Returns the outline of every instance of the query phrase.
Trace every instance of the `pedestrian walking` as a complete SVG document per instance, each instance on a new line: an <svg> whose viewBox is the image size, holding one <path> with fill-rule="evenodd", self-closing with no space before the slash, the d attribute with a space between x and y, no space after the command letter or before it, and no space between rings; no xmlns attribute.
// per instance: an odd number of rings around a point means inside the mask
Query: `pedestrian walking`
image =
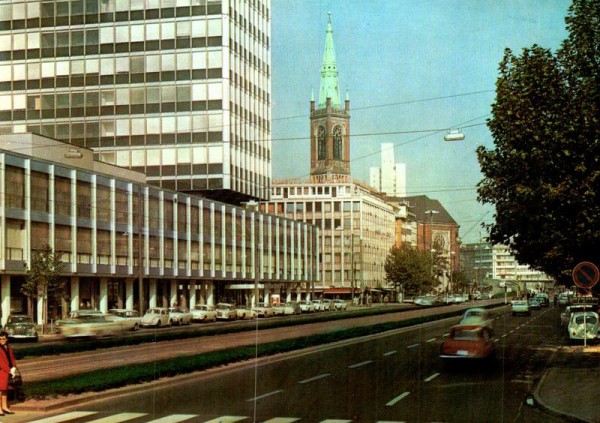
<svg viewBox="0 0 600 423"><path fill-rule="evenodd" d="M8 392L11 388L9 384L9 379L16 376L17 370L15 357L12 349L8 344L8 333L5 331L0 331L0 396L1 394L0 403L1 408L0 411L0 416L7 414L15 414L8 408Z"/></svg>

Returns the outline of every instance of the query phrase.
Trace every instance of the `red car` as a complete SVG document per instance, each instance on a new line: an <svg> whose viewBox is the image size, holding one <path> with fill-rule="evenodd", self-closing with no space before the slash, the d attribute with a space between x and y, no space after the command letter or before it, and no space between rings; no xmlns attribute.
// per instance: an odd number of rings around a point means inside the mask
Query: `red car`
<svg viewBox="0 0 600 423"><path fill-rule="evenodd" d="M448 339L443 342L440 349L440 357L445 360L464 359L494 359L496 352L495 344L492 340L490 328L482 326L474 325L457 325L452 328Z"/></svg>

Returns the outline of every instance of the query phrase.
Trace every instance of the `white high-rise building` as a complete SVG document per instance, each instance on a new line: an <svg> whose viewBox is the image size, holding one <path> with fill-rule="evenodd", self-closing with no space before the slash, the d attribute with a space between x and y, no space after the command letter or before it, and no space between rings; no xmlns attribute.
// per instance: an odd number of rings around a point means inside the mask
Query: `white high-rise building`
<svg viewBox="0 0 600 423"><path fill-rule="evenodd" d="M381 163L380 167L370 167L370 185L379 191L385 193L390 196L399 197L406 197L406 164L402 163L396 163L394 155L394 143L383 143L381 146Z"/></svg>

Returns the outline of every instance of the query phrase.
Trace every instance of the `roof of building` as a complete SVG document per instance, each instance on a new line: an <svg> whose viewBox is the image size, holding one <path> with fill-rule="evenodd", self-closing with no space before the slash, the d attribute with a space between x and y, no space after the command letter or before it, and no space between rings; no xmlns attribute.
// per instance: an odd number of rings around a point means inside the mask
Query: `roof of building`
<svg viewBox="0 0 600 423"><path fill-rule="evenodd" d="M386 201L396 203L406 203L409 207L409 211L415 215L417 222L424 223L429 223L432 218L430 214L425 212L432 210L439 212L433 216L433 222L439 224L449 224L458 226L457 222L453 218L438 200L431 199L425 195L418 195L420 196L398 197L388 197Z"/></svg>

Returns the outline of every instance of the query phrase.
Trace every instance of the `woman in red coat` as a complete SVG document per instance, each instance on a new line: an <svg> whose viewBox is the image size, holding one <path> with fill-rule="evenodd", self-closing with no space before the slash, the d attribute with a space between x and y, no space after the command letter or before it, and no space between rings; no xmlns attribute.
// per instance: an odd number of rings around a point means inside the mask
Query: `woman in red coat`
<svg viewBox="0 0 600 423"><path fill-rule="evenodd" d="M0 396L1 394L0 403L1 405L0 416L7 414L14 414L8 407L8 403L9 376L16 374L16 362L12 348L8 344L8 335L6 331L2 331L0 334Z"/></svg>

